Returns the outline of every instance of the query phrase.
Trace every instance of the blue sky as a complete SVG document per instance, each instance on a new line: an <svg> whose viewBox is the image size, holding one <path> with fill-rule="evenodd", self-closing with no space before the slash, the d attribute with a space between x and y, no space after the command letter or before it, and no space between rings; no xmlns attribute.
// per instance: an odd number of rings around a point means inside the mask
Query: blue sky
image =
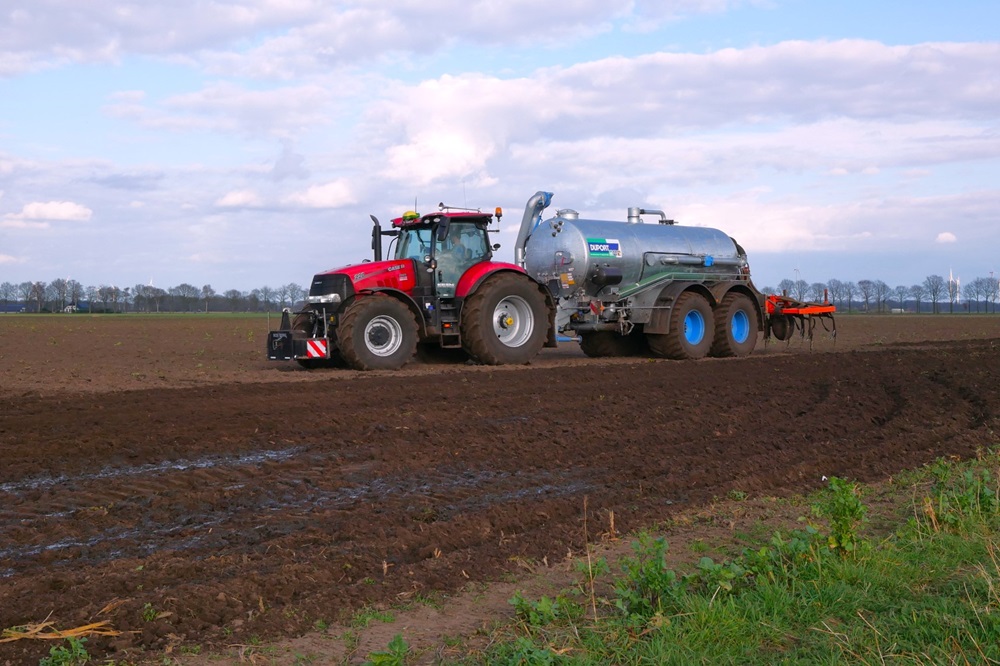
<svg viewBox="0 0 1000 666"><path fill-rule="evenodd" d="M509 258L523 204L539 188L555 192L553 208L571 207L590 217L622 220L629 205L663 209L682 223L721 228L745 245L759 286L799 276L808 281L882 279L892 286L916 284L933 273L970 279L1000 273L1000 27L1000 2L854 2L815 0L568 0L548 7L526 0L281 0L134 2L55 0L7 0L0 19L0 282L46 281L67 277L88 285L210 285L218 291L307 283L314 272L368 258L369 213L387 220L414 206L427 211L438 202L505 209L501 258Z"/></svg>

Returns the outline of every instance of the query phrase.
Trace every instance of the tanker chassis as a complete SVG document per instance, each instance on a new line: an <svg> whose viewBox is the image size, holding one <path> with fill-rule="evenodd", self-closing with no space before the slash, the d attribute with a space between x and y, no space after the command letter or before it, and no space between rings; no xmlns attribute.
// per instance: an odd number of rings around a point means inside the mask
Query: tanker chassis
<svg viewBox="0 0 1000 666"><path fill-rule="evenodd" d="M438 212L421 216L412 212L394 220L386 231L372 215L372 260L315 275L304 307L295 313L285 309L279 329L268 334L267 355L271 360L294 360L306 368L343 364L359 370L396 369L408 362L420 344L429 348L463 350L475 361L492 365L528 363L544 346L555 347L561 335L577 339L588 356L648 355L676 359L695 359L707 356L745 356L751 352L765 327L764 296L752 284L747 256L738 243L720 230L677 225L661 211L629 208L627 222L582 219L576 211L564 209L544 221L541 214L551 203L552 193L538 192L527 202L515 244L513 264L492 260L498 246L488 241L503 212L498 207L493 214L441 206ZM393 257L382 260L382 237L390 237ZM659 215L656 224L644 223L643 215Z"/></svg>

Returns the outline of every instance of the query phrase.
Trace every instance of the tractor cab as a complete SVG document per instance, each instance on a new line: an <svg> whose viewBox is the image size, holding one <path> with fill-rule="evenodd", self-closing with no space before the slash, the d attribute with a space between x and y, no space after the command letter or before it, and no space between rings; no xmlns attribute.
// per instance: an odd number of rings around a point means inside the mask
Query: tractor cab
<svg viewBox="0 0 1000 666"><path fill-rule="evenodd" d="M417 282L420 287L428 288L438 298L454 298L456 286L461 276L472 266L478 263L491 260L493 250L488 239L488 225L494 220L493 215L477 212L441 212L420 216L412 212L392 220L392 230L383 232L376 227L373 234L394 236L395 248L394 256L395 260L408 259L413 260L417 267ZM373 244L377 261L380 249ZM498 207L497 219L502 215Z"/></svg>

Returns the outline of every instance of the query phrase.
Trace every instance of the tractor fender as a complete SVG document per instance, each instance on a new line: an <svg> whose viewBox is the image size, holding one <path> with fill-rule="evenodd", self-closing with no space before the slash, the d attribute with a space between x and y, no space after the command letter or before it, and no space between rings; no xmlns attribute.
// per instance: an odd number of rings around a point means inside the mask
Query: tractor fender
<svg viewBox="0 0 1000 666"><path fill-rule="evenodd" d="M557 347L557 342L555 321L556 303L550 291L528 275L526 271L517 265L503 262L481 262L470 267L461 277L456 286L456 299L461 302L480 287L488 278L501 273L516 273L535 284L543 294L548 312L548 328L545 347Z"/></svg>
<svg viewBox="0 0 1000 666"><path fill-rule="evenodd" d="M688 291L696 292L705 297L711 306L715 307L718 301L715 294L702 283L680 281L670 283L663 288L655 301L650 321L646 323L643 330L648 334L668 334L670 323L673 312L673 305L681 294Z"/></svg>

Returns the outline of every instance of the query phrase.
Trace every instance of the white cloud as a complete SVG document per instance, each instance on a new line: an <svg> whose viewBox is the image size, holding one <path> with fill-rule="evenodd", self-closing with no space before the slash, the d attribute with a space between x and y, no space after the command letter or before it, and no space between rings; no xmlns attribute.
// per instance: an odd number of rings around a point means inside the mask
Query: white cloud
<svg viewBox="0 0 1000 666"><path fill-rule="evenodd" d="M261 198L254 190L240 190L230 192L218 199L215 203L216 206L237 208L254 207L260 206L263 203Z"/></svg>
<svg viewBox="0 0 1000 666"><path fill-rule="evenodd" d="M936 243L947 244L954 243L958 240L954 233L948 232L942 232L937 235L935 241Z"/></svg>
<svg viewBox="0 0 1000 666"><path fill-rule="evenodd" d="M313 208L338 208L356 203L356 198L347 182L343 180L336 180L325 184L313 186L302 192L298 192L287 197L287 202L294 205Z"/></svg>
<svg viewBox="0 0 1000 666"><path fill-rule="evenodd" d="M0 254L0 264L8 264L17 263L21 261L17 258L13 256L4 254Z"/></svg>
<svg viewBox="0 0 1000 666"><path fill-rule="evenodd" d="M51 201L47 202L35 202L24 205L20 214L7 214L4 219L15 221L88 221L92 218L92 210L84 205L67 201Z"/></svg>

